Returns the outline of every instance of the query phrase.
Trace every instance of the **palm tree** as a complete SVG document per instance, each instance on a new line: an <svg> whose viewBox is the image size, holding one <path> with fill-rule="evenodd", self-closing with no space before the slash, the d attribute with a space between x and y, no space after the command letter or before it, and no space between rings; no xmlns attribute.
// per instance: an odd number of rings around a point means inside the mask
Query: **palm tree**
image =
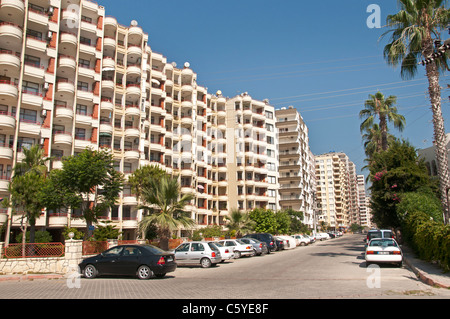
<svg viewBox="0 0 450 319"><path fill-rule="evenodd" d="M35 231L36 219L40 216L42 208L42 204L40 196L38 194L42 188L48 171L45 163L49 158L44 157L44 150L37 144L28 148L24 147L23 150L24 157L22 161L15 164L9 190L11 195L11 204L17 208L25 209L25 216L22 219L23 243L25 240L26 228L26 224L28 222L30 226L30 243L34 243L35 239ZM24 221L26 215L26 222Z"/></svg>
<svg viewBox="0 0 450 319"><path fill-rule="evenodd" d="M144 233L153 225L157 225L160 238L161 249L168 250L168 241L172 233L180 227L191 227L195 225L194 221L184 209L191 201L194 198L192 194L181 194L179 184L176 178L166 175L157 180L155 179L150 180L147 186L141 190L142 200L145 204L139 206L150 213L143 218L139 225L139 230Z"/></svg>
<svg viewBox="0 0 450 319"><path fill-rule="evenodd" d="M381 150L387 150L388 146L388 122L392 122L396 128L400 131L404 130L405 120L404 115L398 114L397 109L395 106L396 102L396 96L391 95L387 98L380 92L378 92L374 95L369 95L369 99L365 101L365 108L359 112L360 119L366 118L361 124L360 127L361 132L362 132L373 127L375 117L378 117L379 121L379 128L381 136Z"/></svg>
<svg viewBox="0 0 450 319"><path fill-rule="evenodd" d="M401 77L405 79L411 79L417 74L419 61L430 57L434 52L434 44L436 40L440 41L440 34L448 25L450 21L450 10L446 8L447 0L399 0L400 9L398 13L387 16L387 27L391 29L383 34L382 38L391 33L391 39L384 49L384 56L388 64L394 66L401 65ZM433 117L434 133L441 197L446 223L449 222L448 202L446 191L449 184L447 152L445 142L445 130L441 107L441 94L439 80L440 73L446 70L448 55L444 54L441 59L436 59L426 65L425 69L429 84L428 89Z"/></svg>
<svg viewBox="0 0 450 319"><path fill-rule="evenodd" d="M229 215L225 217L227 221L228 221L227 226L229 230L235 230L236 232L236 237L240 237L244 234L254 229L253 228L254 222L249 218L249 214L241 211L238 209L232 209Z"/></svg>

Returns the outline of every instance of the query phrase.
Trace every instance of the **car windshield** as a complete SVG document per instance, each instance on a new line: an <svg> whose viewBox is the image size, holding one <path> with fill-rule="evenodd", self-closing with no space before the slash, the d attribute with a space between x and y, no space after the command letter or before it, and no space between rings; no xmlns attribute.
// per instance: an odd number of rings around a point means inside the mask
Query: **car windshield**
<svg viewBox="0 0 450 319"><path fill-rule="evenodd" d="M373 239L375 240L371 240L369 244L370 247L398 247L397 243L394 240L390 239Z"/></svg>
<svg viewBox="0 0 450 319"><path fill-rule="evenodd" d="M368 235L369 239L376 238L382 238L382 233L378 231L379 232L370 232Z"/></svg>
<svg viewBox="0 0 450 319"><path fill-rule="evenodd" d="M151 245L143 245L142 247L153 254L158 255L164 253L166 253L167 252L163 250L158 247Z"/></svg>
<svg viewBox="0 0 450 319"><path fill-rule="evenodd" d="M212 243L218 247L224 247L222 244L218 242L216 242Z"/></svg>
<svg viewBox="0 0 450 319"><path fill-rule="evenodd" d="M245 246L246 243L239 239L236 239L236 242L240 244L244 244Z"/></svg>

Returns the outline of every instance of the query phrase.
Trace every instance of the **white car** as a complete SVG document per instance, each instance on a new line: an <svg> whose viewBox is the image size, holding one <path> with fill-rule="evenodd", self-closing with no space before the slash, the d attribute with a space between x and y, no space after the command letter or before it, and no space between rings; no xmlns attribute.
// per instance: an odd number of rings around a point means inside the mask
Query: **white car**
<svg viewBox="0 0 450 319"><path fill-rule="evenodd" d="M328 239L331 237L326 233L317 233L316 236L317 239L321 241L324 240Z"/></svg>
<svg viewBox="0 0 450 319"><path fill-rule="evenodd" d="M297 244L295 239L291 236L286 236L282 235L280 236L276 236L278 237L284 240L285 240L285 244L284 249L291 249L296 248Z"/></svg>
<svg viewBox="0 0 450 319"><path fill-rule="evenodd" d="M233 250L228 247L224 247L221 243L217 242L213 242L219 249L220 253L222 257L222 262L223 262L227 260L231 260L235 258L235 254Z"/></svg>
<svg viewBox="0 0 450 319"><path fill-rule="evenodd" d="M311 242L310 238L307 237L302 235L293 235L297 242L297 246L305 246L310 244Z"/></svg>
<svg viewBox="0 0 450 319"><path fill-rule="evenodd" d="M366 267L373 263L375 264L382 263L392 263L396 264L400 267L402 266L403 258L401 249L395 239L389 238L376 238L369 241L365 251L365 255Z"/></svg>
<svg viewBox="0 0 450 319"><path fill-rule="evenodd" d="M233 251L236 259L241 257L242 256L253 256L255 253L252 245L251 244L247 244L243 242L238 239L224 239L226 240L221 240L218 242L224 246L224 247L231 248Z"/></svg>

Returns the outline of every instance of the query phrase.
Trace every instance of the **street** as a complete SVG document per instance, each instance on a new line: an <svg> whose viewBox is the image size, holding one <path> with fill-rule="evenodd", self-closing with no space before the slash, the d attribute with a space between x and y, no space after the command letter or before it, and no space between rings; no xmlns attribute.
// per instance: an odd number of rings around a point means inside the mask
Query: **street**
<svg viewBox="0 0 450 319"><path fill-rule="evenodd" d="M176 271L163 278L144 281L133 278L98 278L90 280L82 278L26 281L8 281L0 282L0 299L7 299L142 299L318 299L328 299L343 298L348 299L385 298L450 298L450 290L431 287L420 282L412 272L404 266L400 268L394 266L384 265L379 268L366 268L363 254L364 248L362 235L355 234L316 243L312 245L274 253L265 256L245 257L205 269L198 267L178 267Z"/></svg>

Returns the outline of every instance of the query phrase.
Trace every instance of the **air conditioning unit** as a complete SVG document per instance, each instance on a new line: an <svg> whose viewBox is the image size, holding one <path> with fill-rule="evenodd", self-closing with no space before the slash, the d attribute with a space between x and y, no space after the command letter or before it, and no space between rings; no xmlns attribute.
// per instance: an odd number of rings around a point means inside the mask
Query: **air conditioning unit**
<svg viewBox="0 0 450 319"><path fill-rule="evenodd" d="M49 84L50 83L46 82L44 84L44 89L47 90L49 89Z"/></svg>
<svg viewBox="0 0 450 319"><path fill-rule="evenodd" d="M43 109L45 110L42 110L41 115L42 117L46 117L47 115L47 110Z"/></svg>

